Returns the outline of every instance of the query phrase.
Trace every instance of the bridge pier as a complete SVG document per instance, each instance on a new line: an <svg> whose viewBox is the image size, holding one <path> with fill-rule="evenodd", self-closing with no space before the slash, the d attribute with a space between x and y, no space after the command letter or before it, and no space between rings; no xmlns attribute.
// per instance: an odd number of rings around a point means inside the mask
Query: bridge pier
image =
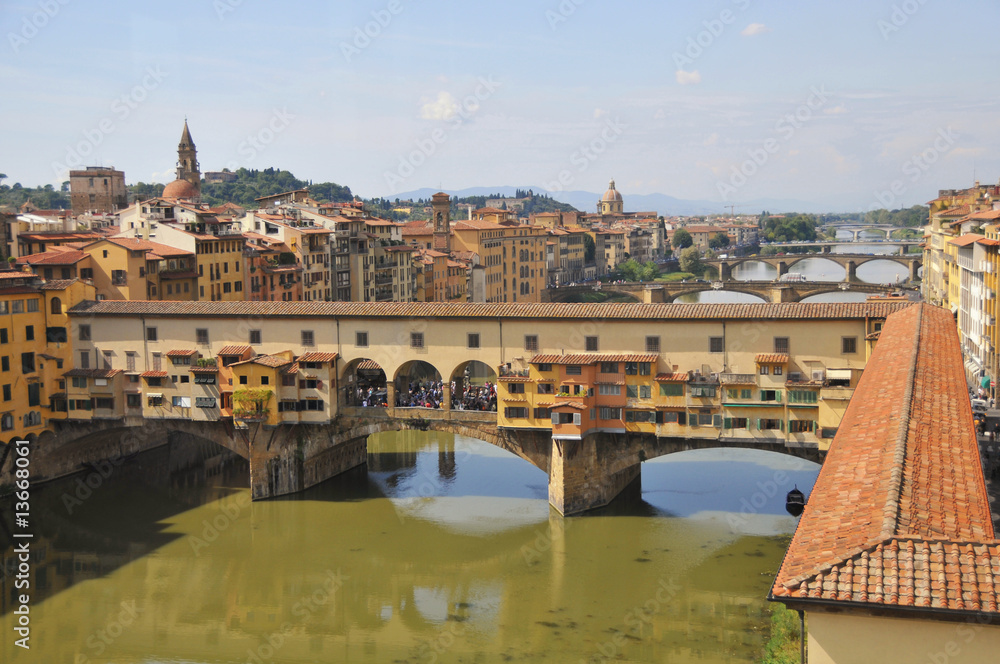
<svg viewBox="0 0 1000 664"><path fill-rule="evenodd" d="M850 283L857 282L857 263L851 259L846 262L846 274L845 281Z"/></svg>
<svg viewBox="0 0 1000 664"><path fill-rule="evenodd" d="M919 262L915 260L910 262L909 269L909 277L912 283L919 280L919 270L921 266Z"/></svg>
<svg viewBox="0 0 1000 664"><path fill-rule="evenodd" d="M629 485L640 480L641 461L634 445L618 444L619 434L590 433L581 440L552 440L551 460L549 475L549 503L565 516L576 514L607 505Z"/></svg>
<svg viewBox="0 0 1000 664"><path fill-rule="evenodd" d="M732 268L728 262L724 261L720 263L719 275L719 279L724 282L732 280Z"/></svg>
<svg viewBox="0 0 1000 664"><path fill-rule="evenodd" d="M785 261L779 261L777 265L778 271L778 278L779 278L787 274L789 270L788 265Z"/></svg>

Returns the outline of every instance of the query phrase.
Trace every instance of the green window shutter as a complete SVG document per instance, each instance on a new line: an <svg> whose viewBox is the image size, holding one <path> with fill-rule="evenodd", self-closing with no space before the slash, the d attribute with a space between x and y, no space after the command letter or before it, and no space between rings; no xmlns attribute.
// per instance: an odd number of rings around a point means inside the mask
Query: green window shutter
<svg viewBox="0 0 1000 664"><path fill-rule="evenodd" d="M761 419L757 418L759 419L756 419L756 426L757 430L761 430Z"/></svg>
<svg viewBox="0 0 1000 664"><path fill-rule="evenodd" d="M731 429L732 427L732 418L725 418L724 421L724 428L727 429Z"/></svg>
<svg viewBox="0 0 1000 664"><path fill-rule="evenodd" d="M723 423L722 420L722 416L720 415L714 415L713 418L713 426L716 428L721 428Z"/></svg>
<svg viewBox="0 0 1000 664"><path fill-rule="evenodd" d="M775 391L776 398L776 402L781 402L782 400L782 393L779 389Z"/></svg>

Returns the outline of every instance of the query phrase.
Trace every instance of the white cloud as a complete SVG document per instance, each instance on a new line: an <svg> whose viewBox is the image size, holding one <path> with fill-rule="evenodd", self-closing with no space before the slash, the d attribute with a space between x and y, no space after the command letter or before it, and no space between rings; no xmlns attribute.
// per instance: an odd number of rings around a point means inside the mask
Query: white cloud
<svg viewBox="0 0 1000 664"><path fill-rule="evenodd" d="M699 71L687 72L683 70L676 70L676 80L680 85L697 84L701 82L701 76Z"/></svg>
<svg viewBox="0 0 1000 664"><path fill-rule="evenodd" d="M753 36L772 31L771 29L760 23L750 23L745 29L741 31L741 35L746 36Z"/></svg>
<svg viewBox="0 0 1000 664"><path fill-rule="evenodd" d="M423 104L420 115L421 119L430 120L447 120L454 116L459 107L458 103L450 93L443 91L438 94L436 100Z"/></svg>

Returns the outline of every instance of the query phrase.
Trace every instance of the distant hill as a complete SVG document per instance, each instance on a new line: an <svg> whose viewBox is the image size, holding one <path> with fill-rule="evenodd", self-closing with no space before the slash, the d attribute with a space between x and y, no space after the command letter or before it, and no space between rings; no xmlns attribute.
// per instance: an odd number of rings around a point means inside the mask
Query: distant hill
<svg viewBox="0 0 1000 664"><path fill-rule="evenodd" d="M235 172L236 178L235 182L215 183L201 182L201 202L215 206L230 202L249 208L256 208L255 199L265 196L303 188L308 188L312 197L322 202L345 202L354 199L350 188L330 182L318 183L298 179L289 171L271 168L261 170L240 168ZM165 185L156 183L150 184L140 182L128 187L130 193L140 194L144 196L160 196Z"/></svg>
<svg viewBox="0 0 1000 664"><path fill-rule="evenodd" d="M663 194L631 194L622 191L625 203L625 211L655 211L660 216L690 216L727 213L730 209L722 203L702 200L686 200ZM766 209L774 213L787 212L811 212L816 213L829 211L829 207L801 200L768 198L743 201L736 205L735 213L758 214ZM589 213L596 212L598 199L604 194L578 190L558 192L548 192L542 187L530 187L537 193L546 193L554 199L567 204L578 210ZM464 197L482 196L491 197L497 193L513 198L517 191L528 187L474 187L458 190L442 190L453 196ZM426 199L439 191L428 187L398 194L393 198L417 200L421 198Z"/></svg>

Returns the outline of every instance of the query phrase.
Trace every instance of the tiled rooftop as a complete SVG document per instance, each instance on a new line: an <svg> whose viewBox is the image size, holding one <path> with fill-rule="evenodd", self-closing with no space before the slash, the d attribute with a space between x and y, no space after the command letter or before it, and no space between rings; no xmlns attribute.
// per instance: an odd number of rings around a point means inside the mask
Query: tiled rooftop
<svg viewBox="0 0 1000 664"><path fill-rule="evenodd" d="M589 365L601 362L644 362L655 363L660 357L656 354L578 354L558 355L551 354L547 355L536 355L530 359L528 363L535 364L584 365Z"/></svg>
<svg viewBox="0 0 1000 664"><path fill-rule="evenodd" d="M318 362L322 363L334 361L337 357L337 353L329 352L310 352L302 355L297 358L297 361L302 362Z"/></svg>
<svg viewBox="0 0 1000 664"><path fill-rule="evenodd" d="M790 319L850 319L883 318L896 311L911 306L910 302L711 304L639 304L486 303L306 302L203 302L103 300L83 302L71 309L69 313L91 316L213 316L297 317L461 318L480 317L517 319L545 318L598 320L709 320L732 319L763 320Z"/></svg>
<svg viewBox="0 0 1000 664"><path fill-rule="evenodd" d="M770 354L757 354L754 361L759 364L786 364L789 360L789 356L786 354L781 354L774 353Z"/></svg>
<svg viewBox="0 0 1000 664"><path fill-rule="evenodd" d="M994 534L954 319L947 310L922 304L897 312L887 320L877 345L844 416L772 589L773 598L787 602L819 600L873 605L996 612L1000 578L1000 546Z"/></svg>

